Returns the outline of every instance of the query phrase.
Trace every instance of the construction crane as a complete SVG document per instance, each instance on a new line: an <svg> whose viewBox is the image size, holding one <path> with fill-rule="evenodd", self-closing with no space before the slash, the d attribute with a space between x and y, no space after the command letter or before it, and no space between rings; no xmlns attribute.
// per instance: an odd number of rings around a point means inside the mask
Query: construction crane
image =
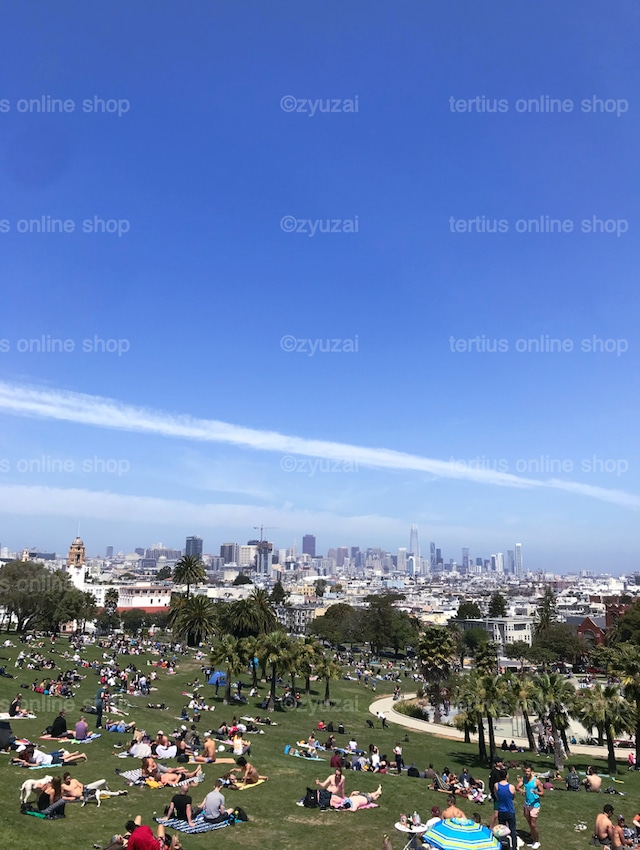
<svg viewBox="0 0 640 850"><path fill-rule="evenodd" d="M264 530L274 530L278 528L279 527L267 527L262 525L260 526L253 526L254 530L260 530L260 543L264 542L263 541L263 534Z"/></svg>

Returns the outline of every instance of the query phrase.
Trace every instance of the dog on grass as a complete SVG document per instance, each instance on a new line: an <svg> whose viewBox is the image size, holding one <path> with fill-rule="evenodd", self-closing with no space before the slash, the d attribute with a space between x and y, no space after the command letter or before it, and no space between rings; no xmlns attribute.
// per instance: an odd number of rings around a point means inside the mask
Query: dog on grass
<svg viewBox="0 0 640 850"><path fill-rule="evenodd" d="M22 783L20 791L20 803L26 803L33 792L42 790L43 786L51 782L53 778L52 776L47 776L36 779L28 779Z"/></svg>

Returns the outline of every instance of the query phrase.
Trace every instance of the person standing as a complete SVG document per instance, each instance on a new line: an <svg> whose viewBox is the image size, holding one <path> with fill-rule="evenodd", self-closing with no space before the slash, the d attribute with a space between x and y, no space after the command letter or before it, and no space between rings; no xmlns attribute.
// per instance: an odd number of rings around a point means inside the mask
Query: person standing
<svg viewBox="0 0 640 850"><path fill-rule="evenodd" d="M497 802L498 822L508 826L510 831L511 837L512 850L517 850L516 816L514 802L516 790L514 786L509 782L507 768L503 768L500 773L500 780L493 786L493 793Z"/></svg>
<svg viewBox="0 0 640 850"><path fill-rule="evenodd" d="M96 725L96 729L102 729L102 716L105 702L107 698L107 692L105 687L101 686L98 691L96 696L95 705L96 710L97 714Z"/></svg>
<svg viewBox="0 0 640 850"><path fill-rule="evenodd" d="M496 826L498 819L498 802L494 790L495 784L500 781L500 774L504 767L504 763L501 756L496 756L490 772L488 787L493 801L493 811L490 826L491 829Z"/></svg>
<svg viewBox="0 0 640 850"><path fill-rule="evenodd" d="M542 783L534 774L530 764L525 763L524 768L524 777L518 777L517 791L524 793L524 815L530 830L532 841L531 845L532 850L537 850L540 846L538 823L538 818L541 808L540 798L544 795L544 789Z"/></svg>
<svg viewBox="0 0 640 850"><path fill-rule="evenodd" d="M404 765L402 753L402 747L400 742L396 742L394 749L394 753L398 775L400 775Z"/></svg>

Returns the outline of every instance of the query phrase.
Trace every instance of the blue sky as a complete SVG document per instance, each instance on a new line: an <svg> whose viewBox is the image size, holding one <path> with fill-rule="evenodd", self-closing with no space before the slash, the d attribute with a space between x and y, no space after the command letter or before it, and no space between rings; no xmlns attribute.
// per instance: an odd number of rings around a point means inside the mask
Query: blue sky
<svg viewBox="0 0 640 850"><path fill-rule="evenodd" d="M5 11L0 78L0 269L4 294L0 316L0 544L65 550L79 523L90 554L162 542L182 547L185 535L200 534L210 552L227 540L245 541L262 522L281 548L316 532L319 552L340 545L408 547L410 523L418 523L423 551L433 539L447 557L488 556L522 542L526 566L549 570L637 568L640 485L638 441L637 6L633 3L420 3L268 3L23 3ZM73 232L32 232L41 216L71 221ZM44 96L70 101L68 112L36 112L33 101ZM564 232L531 232L543 217L563 221ZM482 216L506 232L468 232ZM541 339L561 340L564 351L532 351ZM498 112L478 112L480 97L501 102ZM74 350L52 353L50 338ZM559 113L545 97L564 101Z"/></svg>

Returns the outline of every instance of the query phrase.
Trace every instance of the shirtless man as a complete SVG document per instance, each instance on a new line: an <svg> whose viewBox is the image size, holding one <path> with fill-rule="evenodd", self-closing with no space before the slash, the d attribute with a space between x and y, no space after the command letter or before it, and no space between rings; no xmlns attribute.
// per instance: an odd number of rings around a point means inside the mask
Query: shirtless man
<svg viewBox="0 0 640 850"><path fill-rule="evenodd" d="M597 815L594 827L594 837L600 846L611 846L613 833L613 824L611 819L614 809L611 804L606 804L603 808L603 812Z"/></svg>
<svg viewBox="0 0 640 850"><path fill-rule="evenodd" d="M89 790L94 793L97 801L99 802L97 795L99 793L101 797L109 797L124 796L128 794L127 790L112 792L107 787L106 780L100 780L85 786L78 780L74 778L66 771L63 775L61 788L65 802L74 802L82 800L85 790Z"/></svg>
<svg viewBox="0 0 640 850"><path fill-rule="evenodd" d="M203 751L203 755L194 757L194 761L198 763L212 763L216 761L217 757L216 742L211 736L211 733L207 732L204 736Z"/></svg>
<svg viewBox="0 0 640 850"><path fill-rule="evenodd" d="M241 774L238 778L229 776L234 782L228 787L237 789L239 782L246 786L254 784L261 780L267 780L269 777L260 775L254 766L248 762L242 755L237 761L238 768L234 768L228 773L233 774L238 773L239 767Z"/></svg>
<svg viewBox="0 0 640 850"><path fill-rule="evenodd" d="M343 775L341 767L336 767L335 772L328 777L323 781L316 779L314 784L327 790L331 793L331 801L330 805L335 808L340 807L345 798L345 779Z"/></svg>
<svg viewBox="0 0 640 850"><path fill-rule="evenodd" d="M587 775L582 784L584 785L587 792L598 792L601 790L602 778L599 776L595 767L589 766L587 769Z"/></svg>
<svg viewBox="0 0 640 850"><path fill-rule="evenodd" d="M181 767L175 767L169 768L158 764L152 757L142 758L142 774L143 778L150 778L164 785L176 785L182 780L195 777L201 772L202 768L199 766L192 773Z"/></svg>
<svg viewBox="0 0 640 850"><path fill-rule="evenodd" d="M466 815L456 804L456 799L455 795L449 795L447 799L447 807L442 812L441 816L442 820L454 818L466 819Z"/></svg>
<svg viewBox="0 0 640 850"><path fill-rule="evenodd" d="M617 824L612 824L613 827L612 832L612 841L611 846L612 850L622 850L626 847L631 847L635 844L631 839L627 839L624 834L625 825L625 819L621 814L617 820Z"/></svg>

